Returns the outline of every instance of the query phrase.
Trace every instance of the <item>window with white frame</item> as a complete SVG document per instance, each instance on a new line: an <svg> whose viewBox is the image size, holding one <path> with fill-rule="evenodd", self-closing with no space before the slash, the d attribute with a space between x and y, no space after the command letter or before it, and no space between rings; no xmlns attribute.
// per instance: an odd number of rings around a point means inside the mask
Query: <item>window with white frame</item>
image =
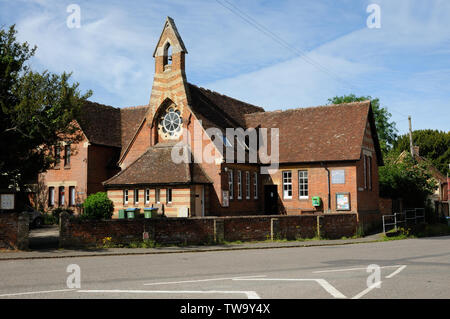
<svg viewBox="0 0 450 319"><path fill-rule="evenodd" d="M128 189L125 189L123 192L123 197L124 205L127 205L129 200L129 193Z"/></svg>
<svg viewBox="0 0 450 319"><path fill-rule="evenodd" d="M59 200L58 205L60 206L64 206L65 204L65 188L64 186L60 186L59 189Z"/></svg>
<svg viewBox="0 0 450 319"><path fill-rule="evenodd" d="M64 157L64 166L66 167L70 167L70 163L71 151L70 144L66 144L64 147L65 152Z"/></svg>
<svg viewBox="0 0 450 319"><path fill-rule="evenodd" d="M172 203L172 189L170 188L168 188L166 192L166 202L168 203Z"/></svg>
<svg viewBox="0 0 450 319"><path fill-rule="evenodd" d="M246 199L250 199L250 193L251 189L250 182L250 172L248 171L245 172L246 176Z"/></svg>
<svg viewBox="0 0 450 319"><path fill-rule="evenodd" d="M150 202L150 189L146 189L145 192L145 204L149 204Z"/></svg>
<svg viewBox="0 0 450 319"><path fill-rule="evenodd" d="M306 170L299 170L298 173L298 180L299 198L302 199L307 199L309 195L308 182L308 171Z"/></svg>
<svg viewBox="0 0 450 319"><path fill-rule="evenodd" d="M156 189L155 190L155 199L156 203L160 203L160 189L158 188Z"/></svg>
<svg viewBox="0 0 450 319"><path fill-rule="evenodd" d="M283 171L282 177L283 179L283 198L286 199L291 199L292 197L292 171Z"/></svg>
<svg viewBox="0 0 450 319"><path fill-rule="evenodd" d="M254 177L253 181L254 189L254 199L258 199L258 176L257 172L254 172Z"/></svg>
<svg viewBox="0 0 450 319"><path fill-rule="evenodd" d="M49 202L48 206L53 207L55 204L55 188L53 187L49 187Z"/></svg>
<svg viewBox="0 0 450 319"><path fill-rule="evenodd" d="M134 192L134 204L138 204L139 202L139 189L135 189Z"/></svg>
<svg viewBox="0 0 450 319"><path fill-rule="evenodd" d="M242 172L240 171L238 171L238 199L242 199Z"/></svg>
<svg viewBox="0 0 450 319"><path fill-rule="evenodd" d="M69 189L69 206L75 206L75 188L74 186L70 186Z"/></svg>
<svg viewBox="0 0 450 319"><path fill-rule="evenodd" d="M228 174L229 178L229 182L228 180L229 186L229 198L230 200L233 199L234 195L234 185L233 174L233 170L229 170Z"/></svg>

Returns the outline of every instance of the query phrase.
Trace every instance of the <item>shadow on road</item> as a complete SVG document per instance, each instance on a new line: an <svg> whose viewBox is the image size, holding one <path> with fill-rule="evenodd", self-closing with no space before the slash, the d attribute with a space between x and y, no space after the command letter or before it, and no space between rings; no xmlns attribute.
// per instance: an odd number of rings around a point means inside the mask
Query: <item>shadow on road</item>
<svg viewBox="0 0 450 319"><path fill-rule="evenodd" d="M56 225L45 225L40 228L30 229L29 236L29 250L38 250L57 249L59 244L59 227Z"/></svg>

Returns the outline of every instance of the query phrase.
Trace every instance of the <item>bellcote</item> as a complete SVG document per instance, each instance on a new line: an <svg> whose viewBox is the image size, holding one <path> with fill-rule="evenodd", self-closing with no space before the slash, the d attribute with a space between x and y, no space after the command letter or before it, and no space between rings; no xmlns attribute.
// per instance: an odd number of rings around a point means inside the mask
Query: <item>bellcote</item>
<svg viewBox="0 0 450 319"><path fill-rule="evenodd" d="M188 53L180 36L173 19L169 17L167 17L164 27L154 52L153 56L155 59L155 73L159 74L167 72L168 73L175 71L180 71L184 72L185 68L185 54Z"/></svg>

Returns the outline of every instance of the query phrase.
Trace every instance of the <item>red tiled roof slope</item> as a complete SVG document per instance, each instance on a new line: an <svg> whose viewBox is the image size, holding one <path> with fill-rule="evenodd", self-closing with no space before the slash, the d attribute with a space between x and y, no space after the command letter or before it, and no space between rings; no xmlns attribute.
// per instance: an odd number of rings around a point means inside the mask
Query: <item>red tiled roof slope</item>
<svg viewBox="0 0 450 319"><path fill-rule="evenodd" d="M89 141L94 144L117 147L121 147L121 125L120 127L121 118L120 109L105 105L89 101L87 101L82 105L80 114L77 120L81 127L81 128Z"/></svg>
<svg viewBox="0 0 450 319"><path fill-rule="evenodd" d="M202 120L204 128L215 127L224 129L227 128L233 128L240 127L245 128L246 123L244 116L247 114L258 112L264 112L263 108L249 104L207 89L202 88L192 84L188 83L189 91L191 99L191 108L199 120Z"/></svg>
<svg viewBox="0 0 450 319"><path fill-rule="evenodd" d="M360 158L362 143L370 108L370 101L315 107L294 109L290 110L249 114L244 116L248 127L279 128L279 157L280 163L308 162L320 162L356 160Z"/></svg>
<svg viewBox="0 0 450 319"><path fill-rule="evenodd" d="M211 183L210 179L198 164L180 163L176 163L172 160L171 153L173 148L177 148L172 143L165 145L158 145L150 148L134 162L125 169L108 180L104 184L105 186L124 185L138 185L179 184L202 183Z"/></svg>
<svg viewBox="0 0 450 319"><path fill-rule="evenodd" d="M149 108L148 106L139 106L135 107L122 108L120 109L121 121L121 142L122 148L120 158L122 157L127 148L134 137L144 118Z"/></svg>

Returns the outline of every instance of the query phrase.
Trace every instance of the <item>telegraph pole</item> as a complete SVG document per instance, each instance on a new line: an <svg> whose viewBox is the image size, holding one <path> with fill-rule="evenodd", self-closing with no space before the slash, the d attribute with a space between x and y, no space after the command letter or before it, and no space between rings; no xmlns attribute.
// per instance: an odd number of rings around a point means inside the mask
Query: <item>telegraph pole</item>
<svg viewBox="0 0 450 319"><path fill-rule="evenodd" d="M410 147L410 151L413 158L414 160L414 151L413 144L412 131L411 116L408 116L409 124L409 131Z"/></svg>

